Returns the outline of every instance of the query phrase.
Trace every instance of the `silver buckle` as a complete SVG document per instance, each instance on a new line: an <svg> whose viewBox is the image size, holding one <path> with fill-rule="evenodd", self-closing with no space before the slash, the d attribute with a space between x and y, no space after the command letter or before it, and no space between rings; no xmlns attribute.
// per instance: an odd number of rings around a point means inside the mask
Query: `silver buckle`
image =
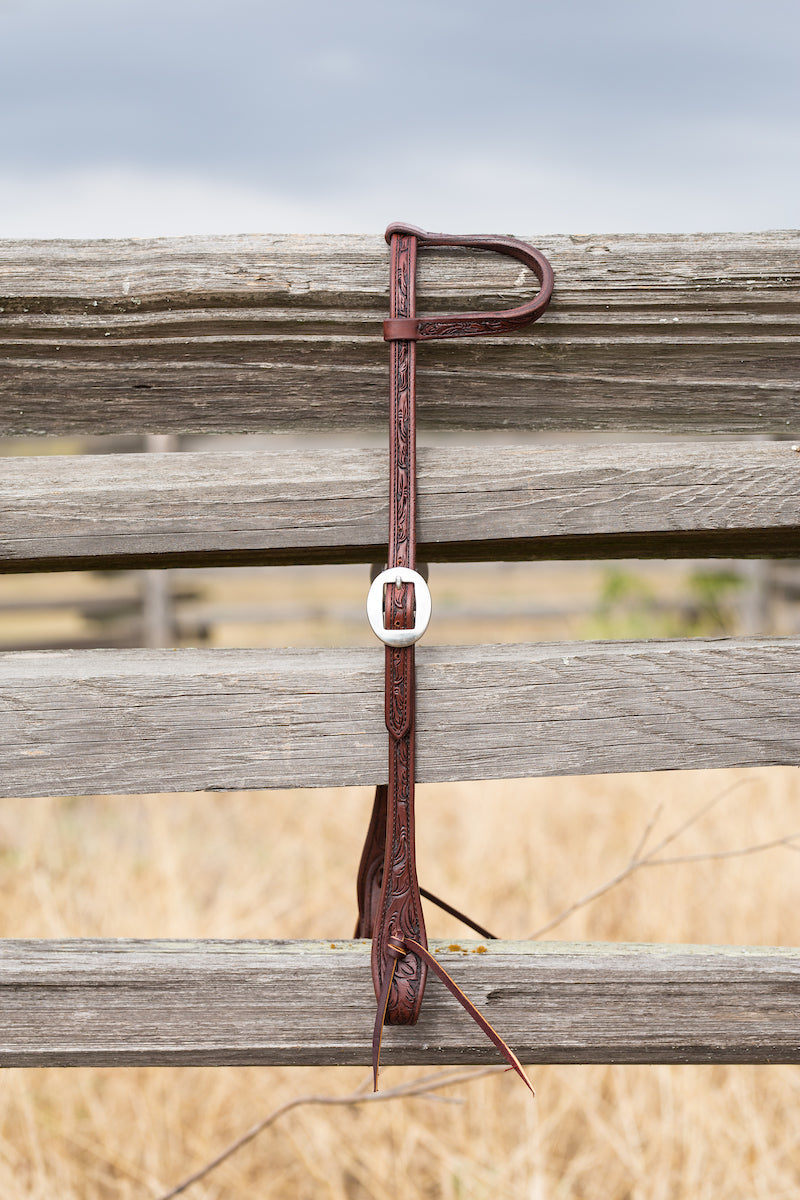
<svg viewBox="0 0 800 1200"><path fill-rule="evenodd" d="M408 567L393 567L382 572L374 579L368 592L366 608L368 620L373 631L379 639L387 645L397 647L409 646L417 642L423 635L429 623L432 607L430 591L422 575ZM409 629L385 629L384 624L384 587L391 584L400 585L404 583L414 584L415 618L414 628Z"/></svg>

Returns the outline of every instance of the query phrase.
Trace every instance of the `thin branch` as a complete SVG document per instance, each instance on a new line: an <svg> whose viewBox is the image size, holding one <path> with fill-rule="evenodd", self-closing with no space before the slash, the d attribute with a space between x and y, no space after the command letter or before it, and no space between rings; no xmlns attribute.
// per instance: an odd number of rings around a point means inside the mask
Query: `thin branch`
<svg viewBox="0 0 800 1200"><path fill-rule="evenodd" d="M643 861L651 858L673 842L692 826L696 824L716 806L736 791L743 787L748 785L751 781L747 779L740 779L724 788L706 804L701 806L684 821L668 834L648 852Z"/></svg>
<svg viewBox="0 0 800 1200"><path fill-rule="evenodd" d="M365 1091L371 1083L371 1077L352 1092L344 1096L334 1096L313 1094L297 1097L278 1107L229 1145L214 1158L167 1192L160 1195L156 1200L171 1200L204 1178L288 1112L302 1106L350 1106L379 1103L404 1098L427 1096L444 1088L473 1081L483 1077L504 1072L506 1067L490 1066L471 1070L445 1069L377 1093Z"/></svg>
<svg viewBox="0 0 800 1200"><path fill-rule="evenodd" d="M549 921L529 935L529 940L536 940L565 921L574 913L590 904L611 890L635 872L641 864L641 860L637 860L630 863L618 873L564 909Z"/></svg>
<svg viewBox="0 0 800 1200"><path fill-rule="evenodd" d="M712 851L695 854L671 857L642 861L641 866L646 867L669 865L748 856L757 853L779 847L787 847L793 849L800 849L796 844L800 838L800 831L774 840L733 849L717 851Z"/></svg>
<svg viewBox="0 0 800 1200"><path fill-rule="evenodd" d="M651 833L661 814L661 806L657 807L648 822L626 866L602 884L588 892L568 906L530 935L530 940L536 940L560 925L576 912L597 900L644 867L670 865L713 858L737 857L747 853L754 853L782 845L795 849L794 841L799 835L790 835L772 842L733 851L709 852L705 854L658 858L659 854L724 800L741 787L746 786L750 781L740 779L727 786L668 833L645 854L642 853Z"/></svg>
<svg viewBox="0 0 800 1200"><path fill-rule="evenodd" d="M663 803L659 803L654 810L643 831L629 859L629 863L633 863L639 859L654 828L661 816L664 807Z"/></svg>

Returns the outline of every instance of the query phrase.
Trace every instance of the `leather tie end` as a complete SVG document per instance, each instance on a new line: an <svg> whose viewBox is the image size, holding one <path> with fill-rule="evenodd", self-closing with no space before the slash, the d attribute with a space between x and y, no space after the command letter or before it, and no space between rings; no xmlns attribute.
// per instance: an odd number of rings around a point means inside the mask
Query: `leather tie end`
<svg viewBox="0 0 800 1200"><path fill-rule="evenodd" d="M397 961L405 957L407 952L404 940L394 935L390 935L387 941L387 954Z"/></svg>

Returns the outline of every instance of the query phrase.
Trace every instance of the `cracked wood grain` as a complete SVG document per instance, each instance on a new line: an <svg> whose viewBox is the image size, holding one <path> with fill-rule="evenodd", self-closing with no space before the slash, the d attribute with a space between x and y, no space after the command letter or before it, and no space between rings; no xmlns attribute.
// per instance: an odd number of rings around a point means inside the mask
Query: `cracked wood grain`
<svg viewBox="0 0 800 1200"><path fill-rule="evenodd" d="M369 1064L374 1001L369 966L370 942L43 940L4 942L0 966L0 1066ZM431 943L437 957L526 1063L796 1063L800 1061L800 954L795 948L469 941L449 949L447 943ZM385 1029L382 1055L384 1063L466 1064L493 1061L497 1053L442 987L431 980L417 1026Z"/></svg>
<svg viewBox="0 0 800 1200"><path fill-rule="evenodd" d="M0 564L5 571L118 567L375 561L384 558L388 525L387 454L372 450L334 449L293 453L121 455L6 459L0 484ZM800 456L788 443L736 443L553 447L421 449L419 453L418 536L421 557L429 561L531 558L800 555Z"/></svg>
<svg viewBox="0 0 800 1200"><path fill-rule="evenodd" d="M0 242L0 435L130 432L251 432L385 427L387 354L380 330L388 305L388 250L381 237L296 237L266 235L107 242ZM557 284L551 308L537 327L508 338L433 343L419 348L419 416L423 428L618 429L797 436L800 431L797 336L800 323L799 233L531 237L553 261ZM501 256L450 250L420 254L420 307L425 311L490 309L518 304L531 290L524 271Z"/></svg>
<svg viewBox="0 0 800 1200"><path fill-rule="evenodd" d="M386 779L385 731L381 712L383 652L377 642L374 649L15 652L0 654L0 794L7 796L127 793L376 784ZM768 639L445 647L418 647L417 777L420 782L693 768L796 764L800 758L800 640Z"/></svg>

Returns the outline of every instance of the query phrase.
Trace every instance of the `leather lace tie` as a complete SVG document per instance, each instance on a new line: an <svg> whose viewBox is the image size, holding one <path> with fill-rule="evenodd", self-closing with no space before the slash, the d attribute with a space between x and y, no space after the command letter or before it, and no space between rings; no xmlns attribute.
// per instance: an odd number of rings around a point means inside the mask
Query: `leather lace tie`
<svg viewBox="0 0 800 1200"><path fill-rule="evenodd" d="M533 1091L518 1059L428 950L416 867L414 829L415 642L423 635L430 615L430 593L415 563L416 500L416 341L500 333L534 322L546 309L553 290L553 269L537 249L509 237L463 237L429 233L397 222L385 231L391 250L390 316L384 323L384 338L390 343L390 517L387 569L379 574L371 586L366 610L374 632L385 644L385 720L389 735L388 786L378 786L358 875L359 916L355 936L372 938L371 967L378 1005L373 1040L373 1070L376 1091L383 1024L414 1024L418 1019L429 967L436 973ZM416 259L418 247L456 246L498 251L520 260L535 273L541 287L532 300L513 310L420 318L415 315ZM467 921L485 937L489 932Z"/></svg>

